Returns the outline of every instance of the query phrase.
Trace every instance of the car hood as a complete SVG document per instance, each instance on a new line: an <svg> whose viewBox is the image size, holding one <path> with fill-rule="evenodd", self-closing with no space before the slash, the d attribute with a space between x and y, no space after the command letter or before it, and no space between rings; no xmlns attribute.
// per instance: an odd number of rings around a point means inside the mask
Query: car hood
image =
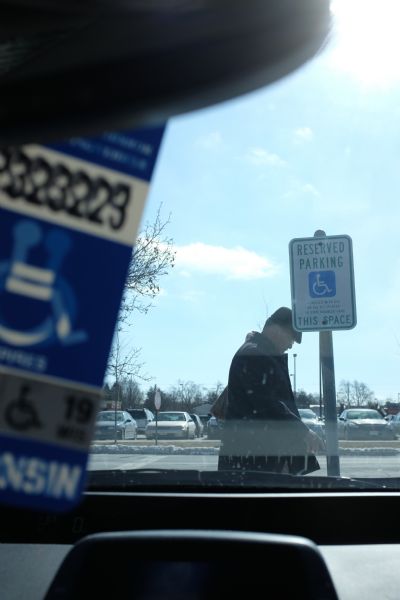
<svg viewBox="0 0 400 600"><path fill-rule="evenodd" d="M100 427L113 426L115 425L115 421L96 421L96 427ZM123 421L117 421L117 426L119 426L123 424Z"/></svg>

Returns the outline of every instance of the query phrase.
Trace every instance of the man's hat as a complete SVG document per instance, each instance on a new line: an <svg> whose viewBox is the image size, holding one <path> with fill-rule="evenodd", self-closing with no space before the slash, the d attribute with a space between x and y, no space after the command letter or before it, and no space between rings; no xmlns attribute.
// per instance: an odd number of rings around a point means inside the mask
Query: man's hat
<svg viewBox="0 0 400 600"><path fill-rule="evenodd" d="M279 307L267 320L265 325L270 325L275 324L290 330L292 334L295 341L300 344L302 339L302 332L295 330L293 326L292 316L292 312L290 308L284 307Z"/></svg>

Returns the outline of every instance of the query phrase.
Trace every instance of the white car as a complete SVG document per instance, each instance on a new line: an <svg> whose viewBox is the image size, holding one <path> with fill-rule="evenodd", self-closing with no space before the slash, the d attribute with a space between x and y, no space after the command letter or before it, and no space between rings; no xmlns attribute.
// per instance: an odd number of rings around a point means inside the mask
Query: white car
<svg viewBox="0 0 400 600"><path fill-rule="evenodd" d="M149 423L146 427L146 439L154 439L156 436L156 427L157 429L157 437L185 439L194 439L196 435L196 427L194 421L186 411L167 411L163 412L159 412L155 420Z"/></svg>

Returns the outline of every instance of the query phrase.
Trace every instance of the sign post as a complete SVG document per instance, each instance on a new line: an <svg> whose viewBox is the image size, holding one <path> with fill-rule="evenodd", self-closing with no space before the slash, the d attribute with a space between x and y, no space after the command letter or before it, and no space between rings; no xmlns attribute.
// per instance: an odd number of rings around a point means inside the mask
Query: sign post
<svg viewBox="0 0 400 600"><path fill-rule="evenodd" d="M328 475L339 476L340 470L337 427L336 398L332 330L350 329L356 326L356 315L353 259L351 238L347 235L335 236L326 236L325 231L317 230L313 237L292 239L289 245L293 324L297 331L319 331L320 364L325 414L327 469Z"/></svg>
<svg viewBox="0 0 400 600"><path fill-rule="evenodd" d="M156 427L155 444L158 445L158 412L161 406L161 396L160 392L157 388L156 390L154 399L154 403L156 414Z"/></svg>
<svg viewBox="0 0 400 600"><path fill-rule="evenodd" d="M340 468L337 425L336 398L333 348L332 331L323 331L319 333L320 355L321 371L323 386L324 409L325 415L326 456L327 458L327 475L340 476Z"/></svg>

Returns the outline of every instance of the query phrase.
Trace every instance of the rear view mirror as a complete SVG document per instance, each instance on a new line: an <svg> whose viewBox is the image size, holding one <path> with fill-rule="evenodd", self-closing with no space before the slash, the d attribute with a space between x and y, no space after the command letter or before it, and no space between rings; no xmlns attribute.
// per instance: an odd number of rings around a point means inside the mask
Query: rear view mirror
<svg viewBox="0 0 400 600"><path fill-rule="evenodd" d="M113 0L95 0L83 3L73 0L50 3L46 0L16 0L2 4L0 24L0 145L50 141L109 130L164 122L171 116L210 105L262 87L286 75L314 56L324 44L330 28L329 0L173 0L168 2Z"/></svg>

